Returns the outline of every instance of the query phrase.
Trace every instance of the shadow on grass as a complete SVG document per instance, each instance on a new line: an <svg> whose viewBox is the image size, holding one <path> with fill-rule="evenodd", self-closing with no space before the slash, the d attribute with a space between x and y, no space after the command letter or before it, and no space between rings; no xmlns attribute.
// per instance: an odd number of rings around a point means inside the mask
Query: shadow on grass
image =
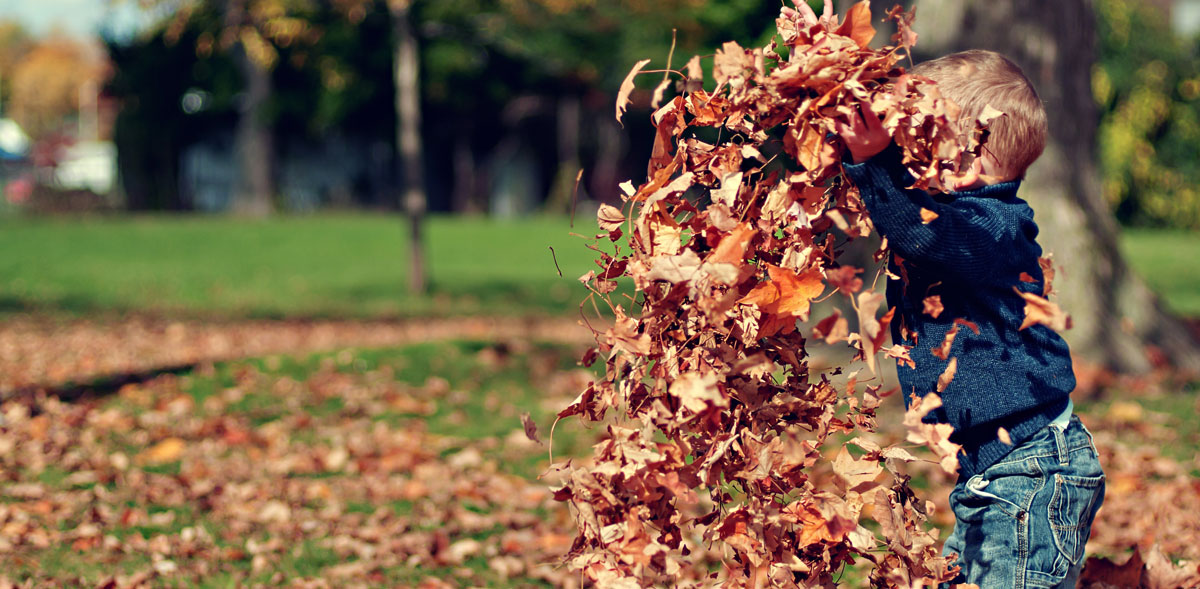
<svg viewBox="0 0 1200 589"><path fill-rule="evenodd" d="M122 387L133 384L143 384L165 375L183 375L196 369L199 363L187 363L157 368L142 371L110 374L84 383L69 382L56 385L31 385L20 387L9 392L0 393L3 401L18 400L31 400L31 405L36 406L35 400L40 396L53 397L66 402L73 402L98 399L117 393Z"/></svg>

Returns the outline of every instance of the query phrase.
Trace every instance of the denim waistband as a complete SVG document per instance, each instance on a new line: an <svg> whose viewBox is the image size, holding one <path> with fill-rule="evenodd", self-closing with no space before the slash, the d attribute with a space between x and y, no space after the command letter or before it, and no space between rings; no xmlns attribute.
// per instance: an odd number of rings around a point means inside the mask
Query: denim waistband
<svg viewBox="0 0 1200 589"><path fill-rule="evenodd" d="M1069 453L1080 449L1093 447L1093 441L1090 434L1076 415L1071 415L1068 425L1064 428L1052 423L1048 425L1023 443L1014 448L1003 460L1004 462L1027 459L1032 457L1055 456L1065 458Z"/></svg>

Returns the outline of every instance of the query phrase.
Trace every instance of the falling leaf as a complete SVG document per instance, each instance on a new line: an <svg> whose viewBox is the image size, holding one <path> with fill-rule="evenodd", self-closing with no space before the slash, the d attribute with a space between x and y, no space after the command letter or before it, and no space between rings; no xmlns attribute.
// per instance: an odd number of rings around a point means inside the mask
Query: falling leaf
<svg viewBox="0 0 1200 589"><path fill-rule="evenodd" d="M520 417L525 435L528 439L542 445L542 442L538 436L536 424L531 417L529 412L523 412Z"/></svg>
<svg viewBox="0 0 1200 589"><path fill-rule="evenodd" d="M614 231L621 228L626 219L621 210L611 205L605 204L601 204L598 210L597 215L599 226L606 231Z"/></svg>
<svg viewBox="0 0 1200 589"><path fill-rule="evenodd" d="M619 89L616 101L615 118L619 123L630 102L630 96L635 88L634 79L639 72L652 60L644 59L637 62L624 79Z"/></svg>
<svg viewBox="0 0 1200 589"><path fill-rule="evenodd" d="M1052 260L1050 255L1040 257L1038 261L1043 273L1044 279L1042 296L1048 298L1053 295L1052 283L1055 276L1055 271Z"/></svg>
<svg viewBox="0 0 1200 589"><path fill-rule="evenodd" d="M758 232L747 223L739 225L731 232L722 237L718 246L705 260L711 263L741 263L747 254L749 245Z"/></svg>
<svg viewBox="0 0 1200 589"><path fill-rule="evenodd" d="M949 361L946 368L937 380L936 390L940 393L943 392L953 379L955 376L957 368L957 358L953 357Z"/></svg>
<svg viewBox="0 0 1200 589"><path fill-rule="evenodd" d="M922 224L928 224L937 219L939 216L936 212L922 207L919 212Z"/></svg>
<svg viewBox="0 0 1200 589"><path fill-rule="evenodd" d="M994 120L1006 114L988 104L984 108L977 120L979 124L986 127Z"/></svg>
<svg viewBox="0 0 1200 589"><path fill-rule="evenodd" d="M841 316L840 311L835 309L833 314L819 322L813 329L813 335L817 338L822 339L828 344L833 344L840 341L846 341L847 337L849 333L847 320Z"/></svg>
<svg viewBox="0 0 1200 589"><path fill-rule="evenodd" d="M864 270L851 266L842 266L835 269L829 269L825 270L825 275L827 282L836 287L840 293L847 295L851 295L861 290L863 283L862 279L856 276Z"/></svg>
<svg viewBox="0 0 1200 589"><path fill-rule="evenodd" d="M1022 292L1014 287L1014 291L1026 300L1025 311L1025 317L1019 329L1023 330L1033 325L1039 324L1044 325L1056 331L1061 332L1071 328L1072 322L1071 317L1056 304L1035 294Z"/></svg>
<svg viewBox="0 0 1200 589"><path fill-rule="evenodd" d="M859 340L863 356L872 372L876 372L876 365L875 354L887 334L887 327L896 309L891 309L881 318L877 319L875 315L877 310L885 301L885 295L867 290L858 296Z"/></svg>
<svg viewBox="0 0 1200 589"><path fill-rule="evenodd" d="M869 45L876 32L871 22L870 4L869 0L862 0L851 7L846 16L842 25L836 33L853 39L860 47L864 48Z"/></svg>
<svg viewBox="0 0 1200 589"><path fill-rule="evenodd" d="M873 482L883 470L878 462L865 459L856 459L852 457L844 445L838 453L833 463L833 473L846 482L847 488L854 489L865 483Z"/></svg>
<svg viewBox="0 0 1200 589"><path fill-rule="evenodd" d="M940 295L931 295L923 299L923 312L936 320L944 309Z"/></svg>
<svg viewBox="0 0 1200 589"><path fill-rule="evenodd" d="M997 431L997 437L1001 443L1007 445L1012 446L1013 444L1011 437L1008 431L1005 428L1001 427Z"/></svg>
<svg viewBox="0 0 1200 589"><path fill-rule="evenodd" d="M932 354L939 359L946 360L949 358L953 343L959 330L959 326L955 323L947 332L944 337L942 342L936 347L932 349Z"/></svg>

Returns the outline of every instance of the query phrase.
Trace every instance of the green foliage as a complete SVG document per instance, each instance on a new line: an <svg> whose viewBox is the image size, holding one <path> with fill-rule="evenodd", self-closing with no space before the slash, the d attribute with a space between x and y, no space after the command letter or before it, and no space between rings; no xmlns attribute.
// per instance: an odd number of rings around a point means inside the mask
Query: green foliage
<svg viewBox="0 0 1200 589"><path fill-rule="evenodd" d="M1122 222L1134 224L1200 228L1200 161L1196 157L1196 146L1200 144L1200 60L1195 42L1188 43L1173 35L1162 11L1151 4L1133 0L1099 0L1096 5L1100 37L1100 61L1093 72L1093 92L1104 113L1098 135L1104 195Z"/></svg>

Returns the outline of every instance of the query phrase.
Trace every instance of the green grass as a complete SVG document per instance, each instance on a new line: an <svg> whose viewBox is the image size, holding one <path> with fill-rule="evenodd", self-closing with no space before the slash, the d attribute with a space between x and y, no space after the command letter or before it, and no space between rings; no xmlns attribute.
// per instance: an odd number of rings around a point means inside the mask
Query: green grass
<svg viewBox="0 0 1200 589"><path fill-rule="evenodd" d="M564 218L531 218L513 222L472 218L430 217L425 241L431 288L429 297L408 295L409 259L405 219L392 214L345 214L253 220L196 216L139 216L80 218L0 218L0 312L44 311L74 313L141 311L258 317L373 317L456 314L564 312L574 310L586 292L575 279L592 267L593 255ZM592 230L582 218L573 229L582 234Z"/></svg>
<svg viewBox="0 0 1200 589"><path fill-rule="evenodd" d="M241 317L390 317L504 313L571 313L587 293L575 279L595 265L586 241L569 233L590 234L595 221L579 217L573 229L566 218L544 217L505 221L482 218L434 216L428 221L425 241L432 286L428 297L407 294L409 262L405 219L393 214L336 214L260 220L197 216L136 216L81 218L0 218L0 313L38 311L77 314L136 311ZM1130 229L1123 234L1122 247L1134 269L1179 313L1200 317L1200 274L1193 267L1200 254L1200 232Z"/></svg>
<svg viewBox="0 0 1200 589"><path fill-rule="evenodd" d="M1122 233L1122 250L1131 266L1146 280L1150 287L1163 296L1171 309L1178 313L1192 317L1200 316L1200 270L1195 266L1200 257L1200 231L1128 229Z"/></svg>

